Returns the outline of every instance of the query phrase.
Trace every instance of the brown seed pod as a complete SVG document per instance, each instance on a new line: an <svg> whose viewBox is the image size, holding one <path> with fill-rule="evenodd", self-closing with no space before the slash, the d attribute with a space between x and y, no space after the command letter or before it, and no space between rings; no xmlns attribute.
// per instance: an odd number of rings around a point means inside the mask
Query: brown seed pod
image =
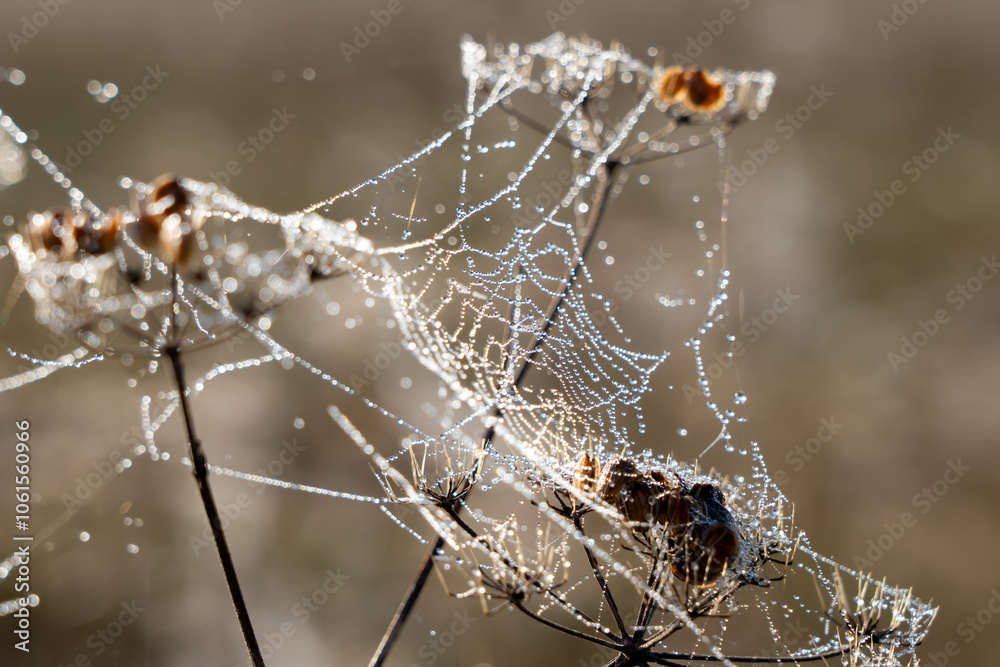
<svg viewBox="0 0 1000 667"><path fill-rule="evenodd" d="M614 460L602 471L598 485L598 496L604 502L617 507L617 500L622 489L627 481L639 479L641 474L633 462L629 459L621 457Z"/></svg>
<svg viewBox="0 0 1000 667"><path fill-rule="evenodd" d="M122 217L118 211L114 211L97 220L85 214L78 214L75 219L73 229L75 243L78 251L86 254L95 255L103 254L113 250Z"/></svg>
<svg viewBox="0 0 1000 667"><path fill-rule="evenodd" d="M181 184L179 178L171 174L164 174L155 179L149 201L135 221L129 225L130 234L137 244L146 251L159 255L167 263L185 265L189 263L196 247L197 234L203 220L200 214L191 211L191 200L188 193Z"/></svg>
<svg viewBox="0 0 1000 667"><path fill-rule="evenodd" d="M191 221L186 218L176 214L172 214L166 218L160 232L160 248L164 261L171 264L188 265L195 247L197 230Z"/></svg>
<svg viewBox="0 0 1000 667"><path fill-rule="evenodd" d="M725 104L725 95L722 85L715 80L712 75L704 70L688 71L686 78L687 102L696 112L711 113L720 109Z"/></svg>
<svg viewBox="0 0 1000 667"><path fill-rule="evenodd" d="M160 222L170 215L179 215L183 217L187 210L190 202L187 192L180 183L178 177L170 173L161 175L155 179L153 185L152 202L147 208L152 214L162 216Z"/></svg>
<svg viewBox="0 0 1000 667"><path fill-rule="evenodd" d="M678 548L677 553L671 564L671 569L675 576L683 581L700 586L712 585L732 564L738 554L739 537L732 528L719 524L706 525L696 524L687 534Z"/></svg>
<svg viewBox="0 0 1000 667"><path fill-rule="evenodd" d="M656 498L654 504L654 517L656 523L669 528L672 533L677 533L686 529L691 519L691 500L676 489L668 489Z"/></svg>
<svg viewBox="0 0 1000 667"><path fill-rule="evenodd" d="M726 102L725 90L714 74L704 70L693 68L683 71L678 67L669 67L653 82L657 104L664 112L669 108L682 103L693 113L714 113L723 107Z"/></svg>
<svg viewBox="0 0 1000 667"><path fill-rule="evenodd" d="M659 497L666 492L664 488L654 483L648 478L626 480L619 490L616 505L627 522L646 524L658 523L657 517L659 501Z"/></svg>
<svg viewBox="0 0 1000 667"><path fill-rule="evenodd" d="M599 460L588 452L583 452L578 460L574 474L573 484L576 489L583 493L588 494L594 493L597 487L599 475Z"/></svg>
<svg viewBox="0 0 1000 667"><path fill-rule="evenodd" d="M681 102L686 96L686 90L685 73L682 68L675 66L666 69L654 82L654 86L660 105L669 106Z"/></svg>
<svg viewBox="0 0 1000 667"><path fill-rule="evenodd" d="M690 490L690 496L697 502L696 506L700 514L704 517L702 522L712 524L720 524L729 526L733 524L732 515L725 506L726 500L724 495L717 485L707 483L695 483Z"/></svg>
<svg viewBox="0 0 1000 667"><path fill-rule="evenodd" d="M75 241L73 237L74 222L78 214L74 211L59 208L55 208L42 213L33 213L29 215L28 237L31 248L36 252L54 253L56 257L70 255L75 251Z"/></svg>
<svg viewBox="0 0 1000 667"><path fill-rule="evenodd" d="M128 226L130 235L137 244L143 249L149 252L159 252L159 237L162 226L159 217L143 213Z"/></svg>

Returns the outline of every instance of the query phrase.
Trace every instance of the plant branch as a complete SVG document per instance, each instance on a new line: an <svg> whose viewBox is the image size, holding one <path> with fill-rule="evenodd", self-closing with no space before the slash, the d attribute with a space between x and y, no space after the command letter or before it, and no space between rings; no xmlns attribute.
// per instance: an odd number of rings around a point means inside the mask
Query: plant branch
<svg viewBox="0 0 1000 667"><path fill-rule="evenodd" d="M561 625L543 617L533 612L524 606L522 601L518 600L511 601L515 607L533 619L547 626L569 635L591 642L610 649L619 650L619 645L607 641Z"/></svg>
<svg viewBox="0 0 1000 667"><path fill-rule="evenodd" d="M224 533L220 516L210 487L207 461L200 442L196 436L192 417L186 393L186 386L180 346L174 342L163 349L170 360L178 390L179 399L190 450L193 472L212 532L240 627L253 665L257 667L261 667L265 665L259 645L253 629L249 614L240 586L232 558ZM173 302L171 306L171 317L172 329L176 332L176 305L178 293L178 276L175 268L172 273Z"/></svg>
<svg viewBox="0 0 1000 667"><path fill-rule="evenodd" d="M439 535L424 557L416 575L383 637L368 667L381 667L388 657L389 649L395 642L416 603L420 592L425 584L434 563L433 557L444 544L444 539Z"/></svg>
<svg viewBox="0 0 1000 667"><path fill-rule="evenodd" d="M582 518L578 518L573 522L584 538L581 542L593 572L597 581L601 588L604 597L615 619L617 625L623 637L628 636L627 628L621 616L616 603L610 592L607 582L602 573L595 557L587 542L582 523Z"/></svg>
<svg viewBox="0 0 1000 667"><path fill-rule="evenodd" d="M546 312L545 322L535 339L531 351L522 363L511 387L516 389L523 381L534 359L542 348L549 329L566 297L576 280L581 266L590 248L594 234L606 210L613 173L620 163L612 162L604 165L600 172L601 182L598 205L594 207L586 228L577 246L573 265L566 275L561 291L553 298ZM370 663L370 667L376 667L383 664L426 583L429 570L433 563L433 556L443 544L439 537L426 553L417 574L402 601ZM484 434L481 450L487 450L496 434L496 425L490 425ZM503 413L497 405L492 412L495 419ZM457 521L457 510L452 514Z"/></svg>

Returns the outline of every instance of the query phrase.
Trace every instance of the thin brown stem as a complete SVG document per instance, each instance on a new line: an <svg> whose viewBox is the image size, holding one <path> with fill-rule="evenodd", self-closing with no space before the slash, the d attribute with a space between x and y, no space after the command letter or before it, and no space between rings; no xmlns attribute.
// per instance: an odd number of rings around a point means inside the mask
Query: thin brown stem
<svg viewBox="0 0 1000 667"><path fill-rule="evenodd" d="M249 614L240 586L230 551L223 531L221 519L216 506L209 482L207 461L200 442L195 435L193 422L186 394L186 387L180 349L175 346L169 346L164 350L172 364L190 449L193 472L212 532L239 623L252 663L256 667L264 667L264 662L258 642L253 629Z"/></svg>
<svg viewBox="0 0 1000 667"><path fill-rule="evenodd" d="M599 193L599 203L594 208L583 235L578 243L573 264L564 280L562 289L550 302L542 329L536 337L530 352L523 362L512 384L512 388L517 388L523 381L534 359L541 350L550 327L558 313L559 309L576 280L581 266L590 248L594 234L606 210L612 176L619 163L614 162L603 165L600 173L601 185ZM428 577L421 575L422 570L433 561L433 556L439 546L432 545L425 556L417 575L401 603L370 663L371 667L383 664L411 610L419 597ZM491 425L484 434L481 449L485 451L491 444L496 432L496 425ZM494 419L499 418L503 411L497 405L492 412ZM452 515L457 519L460 508L456 508ZM406 614L398 613L405 608Z"/></svg>
<svg viewBox="0 0 1000 667"><path fill-rule="evenodd" d="M619 611L617 604L610 592L607 582L602 572L595 556L587 543L587 540L582 523L582 518L577 518L574 522L575 526L580 532L583 537L581 542L593 572L598 583L601 588L603 595L615 619L617 625L623 637L628 636L628 631Z"/></svg>
<svg viewBox="0 0 1000 667"><path fill-rule="evenodd" d="M196 437L193 420L187 396L182 355L178 337L177 302L179 295L179 277L175 266L171 266L172 301L170 314L172 342L164 348L164 352L170 360L178 390L179 401L189 444L193 472L212 532L237 617L253 667L264 667L264 660L250 618L223 529L221 520L209 482L207 461L200 440Z"/></svg>
<svg viewBox="0 0 1000 667"><path fill-rule="evenodd" d="M524 606L522 601L516 600L512 602L516 608L535 620L547 626L569 635L597 644L606 648L617 650L621 647L618 645L567 627L561 625L543 617L533 612Z"/></svg>
<svg viewBox="0 0 1000 667"><path fill-rule="evenodd" d="M438 536L434 543L425 555L415 577L402 601L368 667L380 667L388 657L388 647L392 646L416 603L420 592L425 584L434 563L433 557L444 544L444 539Z"/></svg>

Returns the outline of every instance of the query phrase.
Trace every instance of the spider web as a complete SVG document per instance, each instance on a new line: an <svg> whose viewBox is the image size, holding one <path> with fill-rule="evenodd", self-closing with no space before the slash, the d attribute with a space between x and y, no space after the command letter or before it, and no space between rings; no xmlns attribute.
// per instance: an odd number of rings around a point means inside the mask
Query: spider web
<svg viewBox="0 0 1000 667"><path fill-rule="evenodd" d="M689 245L678 245L674 291L657 299L665 315L681 321L667 349L636 351L599 285L588 253L598 224L613 216L614 201L636 186L628 180L636 166L699 149L725 161L728 130L764 111L774 80L770 73L722 72L713 75L725 98L713 108L659 94L664 68L648 65L623 49L555 35L537 44L485 47L468 39L462 46L462 71L468 83L465 119L439 140L373 179L292 214L280 215L246 203L220 186L180 179L199 220L192 270L177 275L161 250L144 248L134 233L143 209L156 205L156 185L123 181L134 203L120 214L124 233L112 252L72 259L40 254L23 235L13 235L7 246L41 325L80 340L80 348L48 362L21 356L35 367L0 381L0 391L11 391L63 369L117 357L143 359L153 374L167 339L191 349L244 333L261 343L265 354L219 365L190 384L194 397L217 378L269 364L298 365L347 395L359 392L349 379L333 377L268 334L275 312L327 278L343 275L390 305L406 349L441 382L448 409L435 428L419 428L365 396L367 406L409 432L398 449L377 450L338 408L330 406L330 417L375 465L385 494L361 495L213 466L214 474L376 506L421 542L439 534L447 545L436 557L446 587L461 597L479 597L488 613L514 605L538 621L574 627L577 638L610 650L618 626L659 638L648 648L669 664L741 663L740 655L796 663L827 657L861 665L903 665L926 632L935 610L910 595L818 555L792 521L790 504L771 480L758 448L744 431L738 378L709 374L705 361L733 340L724 236L729 196L723 192L716 221L699 220ZM605 471L623 457L635 463L638 479L677 480L664 497L688 498L698 484L720 491L737 546L722 572L710 581L682 575L701 543L669 524L635 521L619 499L579 480L583 451ZM683 355L714 428L691 437L722 446L693 464L643 448L642 399L654 386L653 375L672 355ZM148 395L139 402L143 442L132 453L156 461L187 460L160 450L157 431L177 413L177 392L166 392L157 410ZM68 191L74 208L103 219L109 215L84 197L37 147L29 155ZM625 590L618 606L638 608L640 617L622 620L602 588ZM18 146L27 142L27 135L0 112L0 125ZM592 513L585 533L572 507ZM406 506L417 508L416 522L400 518ZM10 557L0 567L3 577L18 563ZM709 459L725 474L702 469Z"/></svg>

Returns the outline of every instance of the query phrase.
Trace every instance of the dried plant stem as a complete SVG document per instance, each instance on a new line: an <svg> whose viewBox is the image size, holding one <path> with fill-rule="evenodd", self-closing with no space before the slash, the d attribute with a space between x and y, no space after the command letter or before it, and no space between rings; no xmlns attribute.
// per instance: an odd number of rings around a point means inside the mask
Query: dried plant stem
<svg viewBox="0 0 1000 667"><path fill-rule="evenodd" d="M574 521L575 526L585 538L580 541L584 549L596 580L601 588L603 597L604 597L612 613L622 637L626 637L628 633L627 627L622 618L616 602L612 596L606 580L602 573L598 562L592 550L589 546L586 537L582 521L582 517L577 517Z"/></svg>
<svg viewBox="0 0 1000 667"><path fill-rule="evenodd" d="M380 667L388 657L389 650L394 643L414 606L434 564L434 555L444 546L444 539L439 536L425 554L417 573L384 635L377 650L368 667Z"/></svg>
<svg viewBox="0 0 1000 667"><path fill-rule="evenodd" d="M212 532L240 627L252 662L254 667L264 667L265 663L253 629L249 614L240 586L232 558L224 533L220 516L211 489L208 476L208 465L200 442L195 434L194 425L186 393L186 384L180 344L173 343L164 347L164 352L170 360L178 390L179 399L189 445L193 472ZM173 294L176 302L178 292L178 277L175 269L172 273ZM176 320L172 330L177 331ZM172 307L172 313L176 313L176 309Z"/></svg>
<svg viewBox="0 0 1000 667"><path fill-rule="evenodd" d="M512 385L515 389L522 383L535 358L542 348L551 325L554 321L562 304L578 277L580 269L591 246L596 230L606 211L613 176L620 163L608 162L599 172L600 188L590 218L578 244L573 264L566 274L561 291L554 296L547 310L544 324L537 336L530 352L520 367ZM385 662L394 643L421 593L433 564L433 557L444 544L442 537L438 537L427 551L415 576L368 666L379 667ZM490 425L484 435L481 449L488 449L495 435L495 426ZM492 417L497 418L501 415L501 409L495 406ZM622 628L621 622L616 612L616 619Z"/></svg>
<svg viewBox="0 0 1000 667"><path fill-rule="evenodd" d="M254 667L264 667L264 661L254 632L222 526L221 519L216 506L209 482L207 461L200 442L195 435L194 429L186 394L186 387L180 349L175 346L169 346L164 350L171 361L178 388L179 398L189 443L193 472L212 531L213 536L220 558L237 617Z"/></svg>

